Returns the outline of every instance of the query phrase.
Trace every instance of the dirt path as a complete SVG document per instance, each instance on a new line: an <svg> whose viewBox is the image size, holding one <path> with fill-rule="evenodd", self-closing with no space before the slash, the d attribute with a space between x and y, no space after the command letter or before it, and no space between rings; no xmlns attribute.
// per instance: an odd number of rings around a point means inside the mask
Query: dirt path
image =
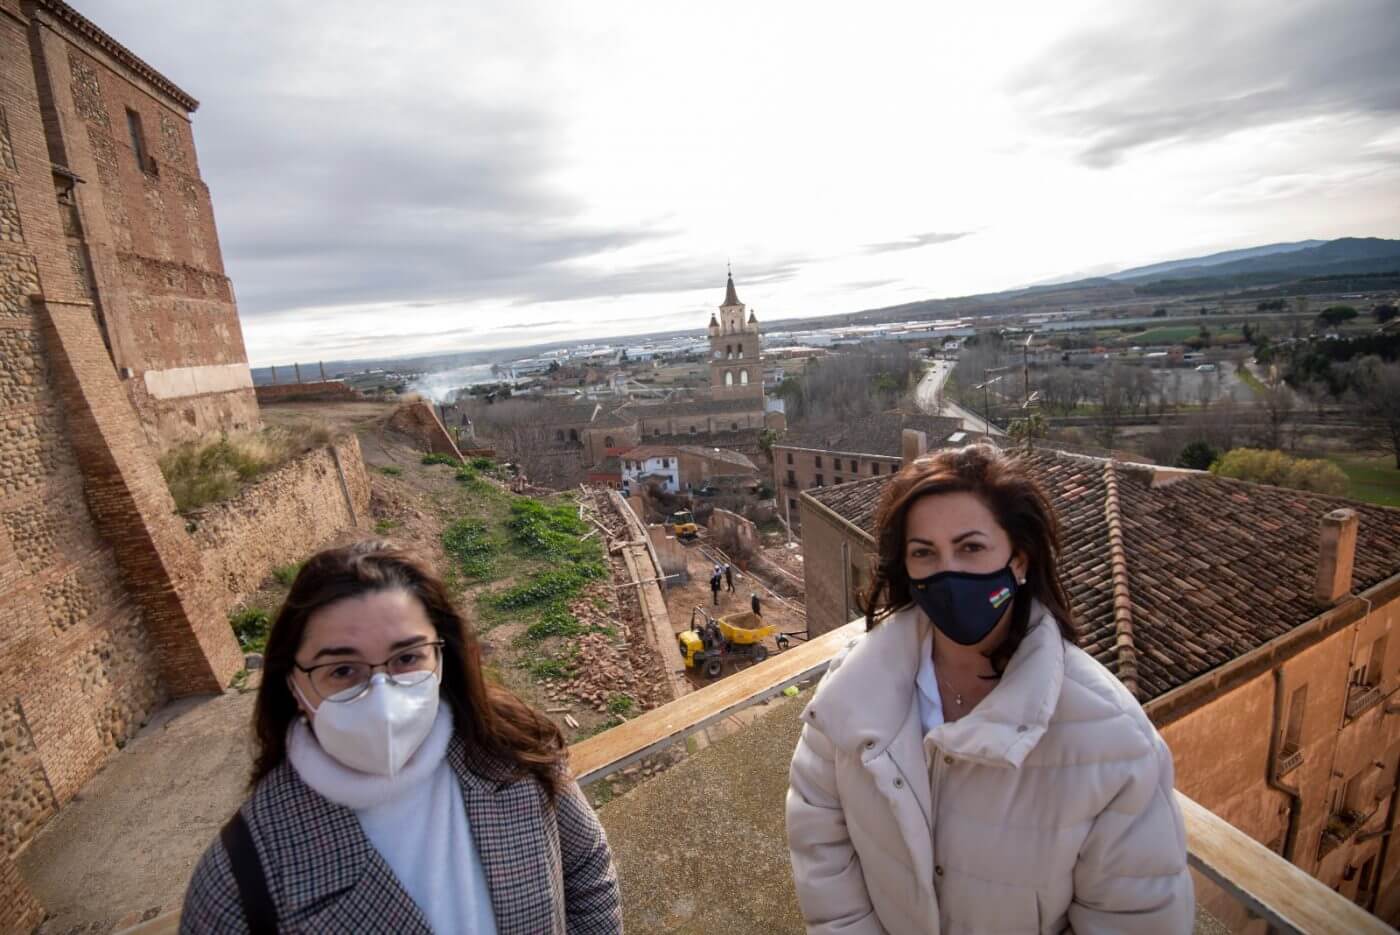
<svg viewBox="0 0 1400 935"><path fill-rule="evenodd" d="M806 627L805 615L779 602L738 568L734 568L734 591L722 586L716 606L709 582L716 562L712 552L700 542L688 547L687 554L688 581L665 590L664 594L674 633L679 633L691 628L692 617L699 622L699 615L694 612L697 607L712 615L721 615L749 611L752 592L758 591L765 622L775 623L781 633L802 633ZM736 661L726 665L723 677L753 665L751 661ZM687 671L686 677L694 687L700 687L712 681L693 671ZM772 655L779 652L775 638L771 636L764 641Z"/></svg>
<svg viewBox="0 0 1400 935"><path fill-rule="evenodd" d="M19 861L21 873L50 915L40 930L45 933L103 933L179 907L192 868L224 822L244 798L251 764L251 721L254 693L231 691L221 696L180 699L159 710L131 742L52 820Z"/></svg>

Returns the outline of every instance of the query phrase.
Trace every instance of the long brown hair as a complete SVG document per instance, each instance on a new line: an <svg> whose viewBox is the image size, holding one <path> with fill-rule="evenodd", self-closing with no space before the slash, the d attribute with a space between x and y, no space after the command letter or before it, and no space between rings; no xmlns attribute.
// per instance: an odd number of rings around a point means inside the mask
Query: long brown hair
<svg viewBox="0 0 1400 935"><path fill-rule="evenodd" d="M452 709L455 731L466 743L507 764L518 775L536 777L552 799L559 788L567 753L562 734L552 721L501 686L488 682L482 673L478 638L455 608L443 584L423 559L386 541L371 539L317 553L302 566L271 628L265 652L264 671L255 706L254 725L257 752L251 781L254 785L285 760L287 729L300 712L287 683L309 619L316 611L338 601L379 591L401 589L417 597L442 642L441 697Z"/></svg>
<svg viewBox="0 0 1400 935"><path fill-rule="evenodd" d="M908 512L919 499L931 495L958 492L972 493L985 503L1014 546L1027 559L1026 584L1018 589L1007 637L988 654L996 673L1001 673L1028 630L1032 598L1037 599L1056 620L1064 640L1076 643L1070 599L1061 579L1058 563L1061 550L1059 522L1051 502L1020 461L985 443L957 449L946 449L921 457L900 471L885 487L878 512L877 559L870 587L860 598L868 630L912 602L905 555Z"/></svg>

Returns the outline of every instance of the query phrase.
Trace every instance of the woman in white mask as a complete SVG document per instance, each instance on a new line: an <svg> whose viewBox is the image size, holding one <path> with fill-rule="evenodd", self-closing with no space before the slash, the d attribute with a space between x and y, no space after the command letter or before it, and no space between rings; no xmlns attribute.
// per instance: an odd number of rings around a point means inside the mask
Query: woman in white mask
<svg viewBox="0 0 1400 935"><path fill-rule="evenodd" d="M318 553L303 566L271 630L255 714L257 752L250 797L206 851L189 884L181 919L182 933L292 931L523 935L621 932L618 882L603 829L567 771L564 739L552 721L482 675L477 640L426 563L384 542L371 541Z"/></svg>
<svg viewBox="0 0 1400 935"><path fill-rule="evenodd" d="M982 932L1179 935L1192 931L1194 898L1188 870L1183 818L1174 800L1172 755L1132 695L1100 664L1076 646L1069 601L1057 564L1061 544L1053 507L1019 462L986 445L921 457L885 485L878 518L876 569L864 603L868 632L834 660L803 715L804 729L791 765L787 828L797 893L809 933L857 935L956 935Z"/></svg>

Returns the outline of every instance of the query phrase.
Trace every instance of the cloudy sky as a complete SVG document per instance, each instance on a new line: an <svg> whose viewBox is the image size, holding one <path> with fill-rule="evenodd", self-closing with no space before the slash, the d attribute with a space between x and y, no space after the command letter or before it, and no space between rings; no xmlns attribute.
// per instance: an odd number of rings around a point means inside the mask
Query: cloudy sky
<svg viewBox="0 0 1400 935"><path fill-rule="evenodd" d="M1312 237L1400 236L1400 20L1396 0L1060 1L1053 3L835 3L621 0L340 0L332 5L293 0L75 0L79 9L203 102L194 119L202 172L213 193L224 257L237 292L251 362L260 364L485 348L701 325L722 296L725 262L732 261L740 296L766 321L1000 289L1224 249Z"/></svg>

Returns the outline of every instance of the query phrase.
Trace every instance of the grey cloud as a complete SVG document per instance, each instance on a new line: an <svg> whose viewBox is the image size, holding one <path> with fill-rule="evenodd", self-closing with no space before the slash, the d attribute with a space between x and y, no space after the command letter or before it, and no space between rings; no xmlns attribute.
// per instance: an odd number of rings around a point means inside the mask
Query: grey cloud
<svg viewBox="0 0 1400 935"><path fill-rule="evenodd" d="M912 235L899 240L870 244L865 246L862 252L869 254L907 250L926 246L950 242L973 235L971 230L961 232L930 232Z"/></svg>
<svg viewBox="0 0 1400 935"><path fill-rule="evenodd" d="M212 192L224 258L244 316L251 319L315 307L390 302L413 308L478 299L538 301L661 291L724 281L713 267L704 278L697 267L643 266L621 274L595 274L581 261L671 234L657 223L609 230L582 221L583 206L553 184L563 146L560 121L545 105L498 101L485 89L428 84L410 50L384 46L375 34L385 14L380 3L347 1L329 27L323 10L281 0L255 0L233 11L169 0L134 5L112 0L88 0L83 12L202 100L193 122L203 176ZM462 59L492 48L489 30L464 29L463 34ZM498 13L444 3L417 14L489 18ZM364 68L347 70L346 63L361 60Z"/></svg>
<svg viewBox="0 0 1400 935"><path fill-rule="evenodd" d="M1263 2L1222 4L1193 0L1140 8L1137 16L1072 36L1020 72L1011 87L1033 118L1070 139L1082 140L1078 158L1090 167L1110 167L1135 148L1156 143L1219 138L1237 131L1320 115L1392 115L1400 111L1400 10L1393 0L1307 0L1291 3Z"/></svg>

